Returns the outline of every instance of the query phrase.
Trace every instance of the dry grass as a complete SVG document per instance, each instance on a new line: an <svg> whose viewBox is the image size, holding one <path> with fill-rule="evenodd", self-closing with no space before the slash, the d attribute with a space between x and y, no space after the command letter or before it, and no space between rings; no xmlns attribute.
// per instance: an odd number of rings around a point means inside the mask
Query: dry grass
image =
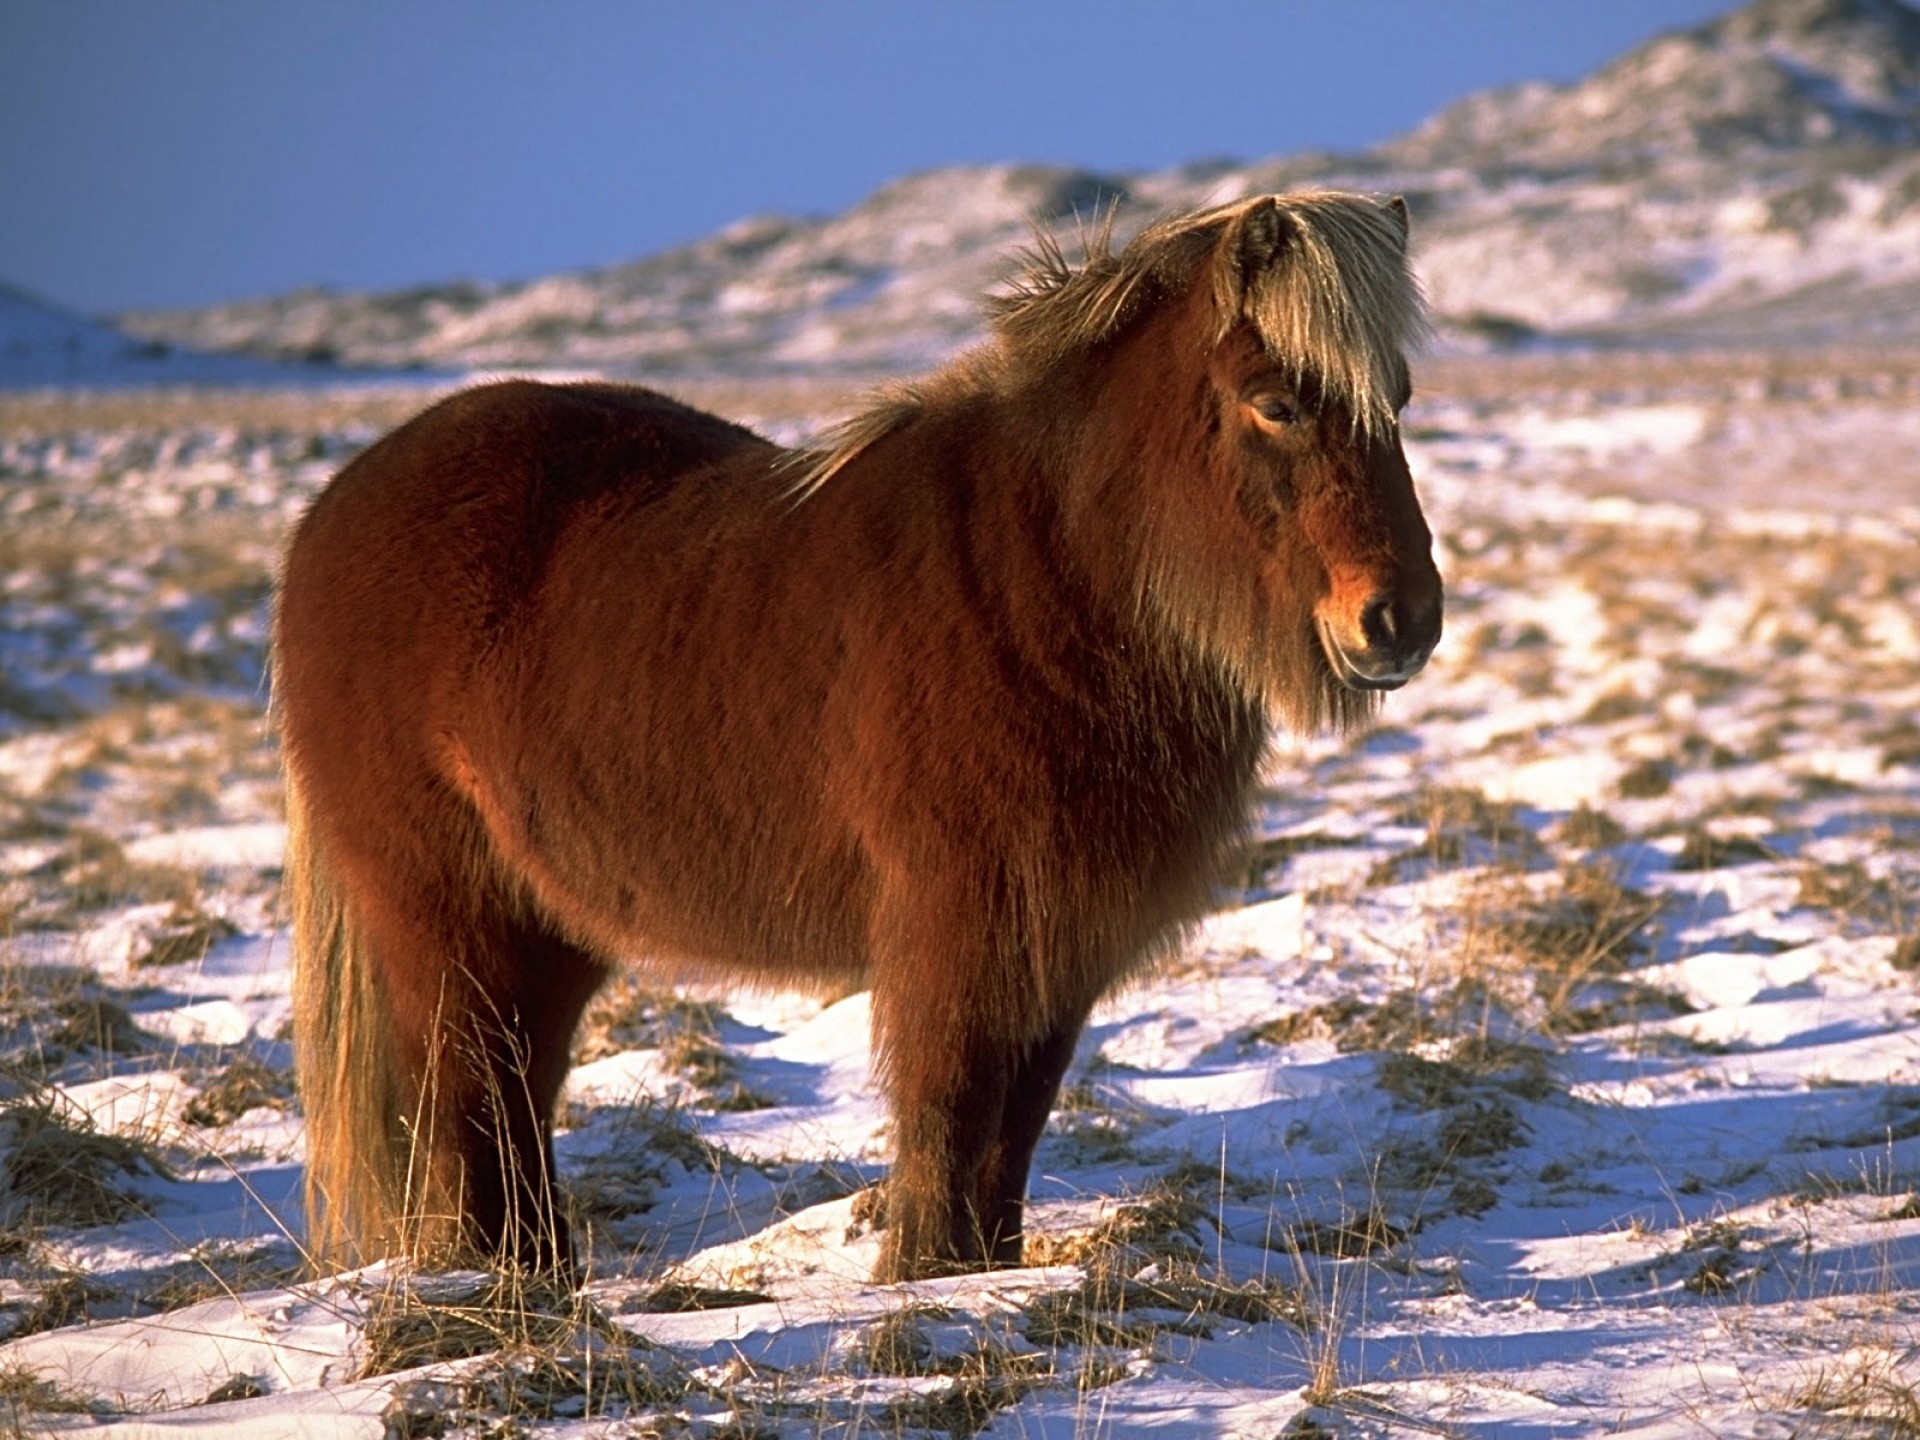
<svg viewBox="0 0 1920 1440"><path fill-rule="evenodd" d="M385 1415L387 1435L438 1435L455 1426L485 1426L485 1433L520 1434L525 1423L560 1419L623 1418L677 1404L692 1384L678 1361L613 1325L582 1296L544 1277L517 1271L401 1276L381 1293L362 1335L357 1378L367 1378L451 1361L487 1358L454 1376L422 1378L396 1387Z"/></svg>
<svg viewBox="0 0 1920 1440"><path fill-rule="evenodd" d="M205 1301L293 1283L307 1273L305 1262L294 1245L284 1240L256 1241L206 1240L194 1246L153 1283L143 1287L138 1299L139 1308L162 1312L197 1304Z"/></svg>
<svg viewBox="0 0 1920 1440"><path fill-rule="evenodd" d="M181 388L104 391L59 391L15 392L0 396L0 432L23 438L122 431L168 433L208 428L323 432L358 427L380 430L391 428L427 404L436 392L425 385L294 390Z"/></svg>
<svg viewBox="0 0 1920 1440"><path fill-rule="evenodd" d="M81 722L59 737L27 737L22 747L40 760L0 777L0 842L13 842L11 873L0 877L0 936L85 935L109 918L128 927L133 966L158 969L197 962L223 940L267 922L277 893L277 866L208 870L141 857L128 837L150 833L157 816L176 825L183 792L219 797L195 808L192 823L271 817L278 809L278 770L257 707L232 701L169 701L120 707ZM87 1026L85 1016L50 1017L12 974L0 974L0 1046L17 1050L20 1036L7 1037L7 1023L37 1009L32 1025L46 1061L57 1065L68 1050L131 1054L138 1040L123 1025ZM74 941L75 971L80 970L81 940Z"/></svg>
<svg viewBox="0 0 1920 1440"><path fill-rule="evenodd" d="M1390 1095L1417 1109L1439 1109L1464 1104L1495 1091L1536 1103L1559 1093L1550 1053L1536 1046L1475 1033L1452 1039L1443 1058L1398 1052L1382 1055L1375 1082Z"/></svg>
<svg viewBox="0 0 1920 1440"><path fill-rule="evenodd" d="M457 387L441 382L280 390L187 388L90 392L15 392L0 395L0 432L24 438L107 431L172 432L214 428L266 433L382 432L391 429ZM687 402L730 416L752 415L761 421L816 419L850 411L879 377L854 376L812 377L801 376L675 381L663 387Z"/></svg>
<svg viewBox="0 0 1920 1440"><path fill-rule="evenodd" d="M63 1022L58 1013L63 1005L72 1005L92 993L91 975L75 966L10 963L0 967L0 1082L8 1075L41 1073L60 1056L48 1053L52 1035ZM8 1085L0 1083L0 1097L12 1093Z"/></svg>
<svg viewBox="0 0 1920 1440"><path fill-rule="evenodd" d="M1663 1017L1685 1007L1673 996L1634 979L1632 968L1650 955L1664 902L1623 885L1602 863L1569 863L1547 872L1515 870L1499 857L1533 854L1530 844L1505 838L1520 823L1511 808L1488 803L1478 792L1434 788L1400 818L1425 825L1429 839L1419 857L1428 861L1479 843L1481 875L1468 880L1442 932L1453 937L1406 987L1373 1000L1345 997L1254 1025L1244 1035L1248 1041L1290 1044L1313 1035L1331 1038L1342 1050L1378 1053L1377 1085L1400 1105L1423 1114L1419 1127L1386 1140L1375 1157L1374 1181L1409 1205L1417 1221L1448 1214L1477 1215L1496 1205L1511 1166L1502 1158L1530 1141L1524 1105L1550 1103L1562 1092L1554 1058L1561 1038L1651 1014ZM1579 823L1590 832L1602 828L1591 811Z"/></svg>
<svg viewBox="0 0 1920 1440"><path fill-rule="evenodd" d="M381 1290L362 1335L356 1379L386 1374L441 1361L466 1358L509 1348L540 1349L571 1339L579 1328L613 1330L588 1304L548 1277L512 1271L410 1275L403 1272L394 1283Z"/></svg>
<svg viewBox="0 0 1920 1440"><path fill-rule="evenodd" d="M1289 1045L1313 1038L1331 1039L1342 1051L1355 1052L1410 1049L1438 1033L1419 994L1403 990L1375 1002L1348 995L1252 1025L1243 1035L1246 1042Z"/></svg>
<svg viewBox="0 0 1920 1440"><path fill-rule="evenodd" d="M1618 789L1621 796L1630 799L1649 799L1664 796L1671 791L1676 773L1676 767L1669 760L1654 758L1642 758L1626 769L1619 778Z"/></svg>
<svg viewBox="0 0 1920 1440"><path fill-rule="evenodd" d="M1686 1008L1676 998L1632 980L1630 968L1651 953L1652 936L1665 906L1661 900L1622 885L1609 868L1593 863L1565 867L1544 882L1495 878L1475 889L1463 917L1466 926L1462 964L1505 1000L1508 1010L1549 1037L1583 1033L1627 1022L1643 1014L1670 1015Z"/></svg>
<svg viewBox="0 0 1920 1440"><path fill-rule="evenodd" d="M1389 1190L1408 1194L1420 1222L1448 1214L1478 1215L1497 1204L1504 1171L1490 1162L1527 1142L1529 1132L1512 1100L1497 1092L1479 1091L1460 1097L1431 1113L1418 1129L1384 1145L1377 1160L1378 1183Z"/></svg>
<svg viewBox="0 0 1920 1440"><path fill-rule="evenodd" d="M1608 350L1435 355L1423 358L1420 376L1422 393L1447 399L1520 404L1577 392L1603 392L1616 403L1635 403L1636 397L1714 396L1747 393L1769 401L1806 393L1907 393L1920 386L1920 355L1875 346L1712 351Z"/></svg>
<svg viewBox="0 0 1920 1440"><path fill-rule="evenodd" d="M715 1309L735 1308L771 1301L774 1297L767 1292L753 1289L715 1287L682 1282L672 1282L655 1288L644 1295L630 1308L636 1313L685 1313Z"/></svg>
<svg viewBox="0 0 1920 1440"><path fill-rule="evenodd" d="M139 1206L131 1183L145 1177L166 1177L171 1173L152 1144L102 1132L45 1091L35 1091L0 1106L0 1228L21 1229L55 1226L93 1226L120 1220Z"/></svg>
<svg viewBox="0 0 1920 1440"><path fill-rule="evenodd" d="M203 959L211 947L242 932L226 917L206 914L194 906L177 906L165 925L151 932L146 939L146 947L132 962L135 967L160 967L198 962Z"/></svg>
<svg viewBox="0 0 1920 1440"><path fill-rule="evenodd" d="M1075 1164L1112 1164L1129 1159L1144 1119L1141 1109L1117 1088L1101 1084L1096 1077L1084 1077L1062 1088L1048 1122L1047 1134Z"/></svg>
<svg viewBox="0 0 1920 1440"><path fill-rule="evenodd" d="M1872 1440L1920 1440L1920 1384L1902 1373L1899 1356L1878 1348L1856 1351L1842 1364L1826 1367L1787 1396L1785 1408L1806 1413L1806 1423L1793 1432L1810 1440L1839 1440L1843 1437L1868 1437Z"/></svg>
<svg viewBox="0 0 1920 1440"><path fill-rule="evenodd" d="M1386 1139L1376 1154L1373 1178L1421 1221L1447 1214L1479 1215L1497 1203L1512 1165L1502 1157L1530 1142L1524 1106L1552 1102L1563 1093L1555 1058L1561 1037L1652 1013L1665 1017L1681 1006L1671 996L1634 979L1630 969L1649 955L1663 902L1621 884L1610 869L1598 863L1569 863L1549 872L1517 872L1483 860L1482 874L1467 881L1441 933L1451 936L1407 986L1370 1001L1348 996L1251 1026L1247 1041L1289 1044L1314 1035L1330 1038L1343 1050L1377 1053L1376 1084L1399 1105L1422 1114L1419 1126ZM1425 822L1429 837L1476 836L1488 843L1519 823L1513 812L1469 791L1434 790L1403 818ZM1319 1242L1310 1235L1298 1248L1316 1252Z"/></svg>
<svg viewBox="0 0 1920 1440"><path fill-rule="evenodd" d="M931 1427L972 1434L992 1411L1003 1407L1054 1376L1050 1357L1011 1351L991 1337L972 1332L958 1349L943 1344L939 1331L957 1321L956 1312L938 1304L910 1303L857 1330L846 1350L854 1373L897 1378L949 1377L965 1383L930 1395L948 1416L947 1425L935 1420Z"/></svg>
<svg viewBox="0 0 1920 1440"><path fill-rule="evenodd" d="M1774 862L1781 858L1778 853L1763 843L1745 835L1718 835L1703 825L1692 825L1683 830L1681 847L1673 862L1675 871L1694 872L1714 870L1745 864Z"/></svg>
<svg viewBox="0 0 1920 1440"><path fill-rule="evenodd" d="M91 1279L80 1271L67 1267L36 1277L33 1281L34 1301L17 1316L8 1335L9 1340L85 1323L95 1317L96 1307L119 1299L117 1292Z"/></svg>
<svg viewBox="0 0 1920 1440"><path fill-rule="evenodd" d="M1910 885L1897 872L1878 876L1862 863L1826 864L1811 862L1800 867L1796 900L1799 905L1833 910L1849 920L1878 931L1900 934L1920 919L1920 906Z"/></svg>
<svg viewBox="0 0 1920 1440"><path fill-rule="evenodd" d="M89 1052L105 1056L137 1055L147 1048L151 1038L141 1031L126 1008L118 1001L100 993L90 992L55 1001L49 1011L54 1026L42 1039L42 1052L56 1061L72 1054Z"/></svg>
<svg viewBox="0 0 1920 1440"><path fill-rule="evenodd" d="M1284 1226L1270 1236L1268 1246L1299 1258L1308 1255L1337 1260L1369 1258L1389 1252L1408 1238L1411 1230L1390 1220L1376 1204L1363 1211L1349 1212L1332 1221L1310 1219Z"/></svg>
<svg viewBox="0 0 1920 1440"><path fill-rule="evenodd" d="M1072 1265L1107 1274L1134 1271L1158 1260L1193 1260L1202 1253L1199 1227L1209 1221L1208 1207L1195 1193L1196 1188L1176 1177L1170 1182L1165 1178L1134 1197L1116 1204L1096 1225L1058 1235L1028 1235L1023 1260L1028 1265Z"/></svg>
<svg viewBox="0 0 1920 1440"><path fill-rule="evenodd" d="M0 1440L28 1440L28 1436L45 1436L51 1428L40 1417L61 1415L74 1416L90 1414L97 1408L92 1401L66 1393L23 1365L0 1365Z"/></svg>
<svg viewBox="0 0 1920 1440"><path fill-rule="evenodd" d="M1546 861L1546 850L1539 840L1519 822L1516 806L1491 800L1476 789L1450 786L1426 786L1391 819L1395 825L1422 827L1427 832L1422 844L1378 863L1368 877L1369 885L1392 885L1438 870L1472 866L1488 866L1516 870L1532 869Z"/></svg>
<svg viewBox="0 0 1920 1440"><path fill-rule="evenodd" d="M528 1276L495 1274L432 1278L429 1288L405 1283L389 1295L364 1332L361 1378L458 1359L487 1358L450 1377L424 1377L397 1385L383 1418L389 1436L437 1436L454 1427L475 1427L485 1434L524 1434L525 1423L625 1418L680 1403L692 1384L677 1360L615 1327L583 1301Z"/></svg>
<svg viewBox="0 0 1920 1440"><path fill-rule="evenodd" d="M631 971L618 971L590 1002L573 1043L573 1064L580 1065L633 1050L662 1048L680 1036L689 1034L710 1036L716 1033L721 1011L716 1001L692 999L671 991L652 988Z"/></svg>
<svg viewBox="0 0 1920 1440"><path fill-rule="evenodd" d="M1256 895L1269 891L1279 879L1288 862L1298 855L1324 850L1351 847L1361 843L1358 839L1317 833L1263 837L1249 842L1231 887L1246 895Z"/></svg>
<svg viewBox="0 0 1920 1440"><path fill-rule="evenodd" d="M1610 848L1624 843L1629 837L1628 829L1604 812L1581 803L1552 830L1552 837L1560 844L1576 851L1588 851Z"/></svg>
<svg viewBox="0 0 1920 1440"><path fill-rule="evenodd" d="M171 902L178 910L197 910L200 892L196 876L180 867L139 862L129 858L119 841L109 835L82 827L68 831L63 854L57 862L59 883L69 908L65 918L71 923L85 913L119 904Z"/></svg>
<svg viewBox="0 0 1920 1440"><path fill-rule="evenodd" d="M203 1085L184 1110L183 1117L188 1124L201 1127L217 1127L231 1123L250 1111L262 1107L285 1110L293 1104L295 1092L293 1079L287 1072L272 1066L253 1053L242 1052L235 1055L208 1084Z"/></svg>
<svg viewBox="0 0 1920 1440"><path fill-rule="evenodd" d="M618 972L591 1001L574 1042L574 1064L582 1064L633 1050L656 1049L662 1064L698 1094L705 1109L735 1112L771 1108L780 1102L746 1084L739 1076L738 1062L721 1042L720 1025L725 1013L718 1002L651 988L631 972Z"/></svg>
<svg viewBox="0 0 1920 1440"><path fill-rule="evenodd" d="M1236 1282L1209 1272L1191 1262L1169 1260L1153 1267L1150 1275L1126 1277L1093 1270L1074 1288L1040 1292L1021 1309L1021 1334L1031 1344L1054 1349L1083 1346L1135 1349L1150 1347L1157 1336L1169 1333L1203 1339L1213 1338L1220 1321L1260 1324L1281 1319L1304 1327L1308 1313L1295 1288L1263 1280Z"/></svg>
<svg viewBox="0 0 1920 1440"><path fill-rule="evenodd" d="M651 1212L672 1166L719 1183L751 1164L705 1138L687 1109L642 1096L634 1105L614 1107L569 1106L562 1116L563 1128L593 1131L594 1150L578 1156L557 1181L570 1220L581 1243L590 1249L605 1243L616 1249L646 1244L643 1235L628 1223Z"/></svg>
<svg viewBox="0 0 1920 1440"><path fill-rule="evenodd" d="M954 1313L939 1305L909 1304L861 1328L852 1337L844 1358L855 1375L920 1382L893 1395L880 1405L866 1408L865 1425L896 1434L931 1431L958 1436L971 1435L990 1424L994 1414L1057 1379L1054 1357L1013 1350L992 1335L969 1331L965 1343L956 1349L943 1344L942 1330L953 1328Z"/></svg>
<svg viewBox="0 0 1920 1440"><path fill-rule="evenodd" d="M1020 1323L1025 1340L1044 1347L1090 1346L1138 1350L1163 1333L1210 1337L1219 1321L1259 1324L1278 1319L1304 1326L1307 1315L1298 1290L1264 1280L1234 1282L1205 1265L1201 1229L1210 1223L1210 1210L1199 1194L1213 1192L1188 1168L1161 1177L1137 1196L1118 1204L1094 1226L1059 1234L1028 1235L1023 1262L1030 1265L1075 1265L1085 1272L1081 1283L1069 1289L1040 1293L1023 1307Z"/></svg>
<svg viewBox="0 0 1920 1440"><path fill-rule="evenodd" d="M1673 1014L1679 1001L1634 981L1628 971L1648 954L1664 902L1621 885L1604 865L1574 864L1546 874L1494 870L1470 885L1465 900L1450 916L1457 938L1412 985L1372 1000L1349 995L1256 1023L1242 1033L1246 1042L1289 1045L1311 1038L1330 1038L1345 1052L1442 1053L1447 1060L1485 1076L1522 1066L1528 1076L1509 1078L1512 1091L1534 1100L1549 1092L1541 1071L1555 1038L1623 1022L1641 1013ZM1533 1046L1513 1036L1533 1032L1548 1043Z"/></svg>

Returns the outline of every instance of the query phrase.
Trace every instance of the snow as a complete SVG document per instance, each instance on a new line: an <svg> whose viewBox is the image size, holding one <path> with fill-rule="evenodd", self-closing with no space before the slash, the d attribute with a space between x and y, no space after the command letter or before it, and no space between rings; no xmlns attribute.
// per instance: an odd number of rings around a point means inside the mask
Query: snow
<svg viewBox="0 0 1920 1440"><path fill-rule="evenodd" d="M1448 635L1431 666L1363 737L1281 739L1263 780L1260 863L1163 968L1105 1001L1088 1026L1032 1181L1033 1268L897 1288L867 1281L879 1243L861 1189L884 1176L888 1125L867 1069L868 998L712 991L712 1043L759 1108L728 1108L655 1037L578 1065L567 1084L558 1157L589 1238L597 1339L551 1342L563 1356L633 1340L673 1397L516 1416L528 1435L918 1433L970 1414L993 1435L1863 1435L1914 1392L1920 1243L1920 730L1920 491L1907 372L1860 363L1827 389L1706 361L1665 382L1572 360L1550 372L1463 361L1423 379L1409 444L1449 585ZM488 1353L362 1373L379 1318L443 1282L381 1268L320 1281L299 1274L301 1121L287 1100L287 946L275 888L284 836L260 686L273 547L302 502L371 432L334 418L302 429L112 424L0 441L0 505L28 538L60 534L78 551L33 550L0 588L0 1109L40 1096L71 1120L156 1148L167 1167L127 1174L119 1219L27 1224L0 1245L0 1374L54 1386L20 1413L27 1434L381 1436L389 1407L426 1395L474 1434L501 1416L466 1397L505 1360ZM871 1363L875 1335L906 1324L930 1356L895 1375ZM752 1293L684 1313L645 1308L669 1284ZM1259 1286L1272 1311L1225 1308L1205 1285ZM128 537L114 498L173 496ZM1844 484L1803 480L1822 445L1846 457ZM1133 1298L1108 1311L1088 1267ZM247 1395L203 1404L238 1376Z"/></svg>
<svg viewBox="0 0 1920 1440"><path fill-rule="evenodd" d="M1558 450L1577 451L1592 461L1608 461L1623 452L1644 451L1658 456L1687 449L1698 443L1705 429L1706 416L1700 407L1687 404L1614 408L1603 415L1521 417L1516 436L1524 444Z"/></svg>
<svg viewBox="0 0 1920 1440"><path fill-rule="evenodd" d="M277 863L284 849L286 833L283 823L266 822L249 824L182 828L136 841L127 847L128 855L138 860L184 866L196 869L265 868Z"/></svg>

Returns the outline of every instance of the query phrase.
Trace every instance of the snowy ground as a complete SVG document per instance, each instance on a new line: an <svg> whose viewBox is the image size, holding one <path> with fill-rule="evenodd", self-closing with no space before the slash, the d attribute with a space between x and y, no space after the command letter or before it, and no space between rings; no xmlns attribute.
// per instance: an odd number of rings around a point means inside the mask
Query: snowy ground
<svg viewBox="0 0 1920 1440"><path fill-rule="evenodd" d="M1036 1169L1032 1270L876 1290L864 1187L883 1173L883 1117L866 1085L865 1000L616 992L591 1017L565 1107L562 1165L594 1258L581 1304L479 1276L302 1278L297 1197L302 1134L287 1075L285 938L276 921L279 796L258 696L271 560L288 519L407 398L0 406L0 1336L0 1435L611 1435L792 1436L836 1434L1753 1437L1920 1434L1920 366L1876 356L1808 360L1448 362L1431 367L1408 430L1450 586L1449 632L1432 668L1358 741L1283 743L1240 887L1177 962L1096 1014ZM789 396L735 405L788 436L805 420Z"/></svg>

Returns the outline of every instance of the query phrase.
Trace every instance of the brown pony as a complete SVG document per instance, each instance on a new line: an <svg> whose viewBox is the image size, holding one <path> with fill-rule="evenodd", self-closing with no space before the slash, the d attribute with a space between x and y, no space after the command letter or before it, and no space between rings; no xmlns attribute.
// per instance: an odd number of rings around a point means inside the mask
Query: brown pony
<svg viewBox="0 0 1920 1440"><path fill-rule="evenodd" d="M871 986L876 1071L891 1107L893 1156L882 1279L1019 1262L1027 1169L1090 1006L1171 946L1206 909L1243 834L1271 723L1349 726L1422 668L1441 631L1441 587L1397 432L1423 307L1407 266L1405 207L1344 194L1265 196L1158 222L1116 254L1097 236L1077 269L1043 236L1026 275L992 307L994 339L921 383L892 390L817 449L795 453L658 394L605 384L494 383L445 400L363 453L318 498L292 540L279 601L274 684L285 749L295 930L295 1033L307 1116L310 1226L317 1252L344 1264L391 1252L570 1265L570 1238L554 1192L550 1120L581 1009L616 965L773 985Z"/></svg>

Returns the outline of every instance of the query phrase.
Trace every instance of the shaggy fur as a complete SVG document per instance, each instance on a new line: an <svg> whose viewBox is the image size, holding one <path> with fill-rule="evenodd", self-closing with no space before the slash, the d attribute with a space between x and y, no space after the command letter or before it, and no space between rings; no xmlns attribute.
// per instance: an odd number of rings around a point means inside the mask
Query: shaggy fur
<svg viewBox="0 0 1920 1440"><path fill-rule="evenodd" d="M1403 210L1356 196L1259 197L1151 226L1116 256L1100 243L1076 270L1045 240L1026 279L995 307L995 342L871 407L821 450L795 457L724 421L639 388L511 382L453 396L365 452L316 501L289 548L276 625L276 694L288 777L298 1056L308 1115L313 1237L330 1259L474 1253L565 1265L571 1241L551 1183L550 1121L578 1014L614 965L751 983L871 986L876 1072L892 1108L894 1149L883 1278L1019 1261L1027 1170L1087 1012L1100 994L1168 949L1203 912L1242 837L1270 721L1349 725L1421 666L1440 633L1440 586L1394 424L1421 311L1405 262Z"/></svg>

